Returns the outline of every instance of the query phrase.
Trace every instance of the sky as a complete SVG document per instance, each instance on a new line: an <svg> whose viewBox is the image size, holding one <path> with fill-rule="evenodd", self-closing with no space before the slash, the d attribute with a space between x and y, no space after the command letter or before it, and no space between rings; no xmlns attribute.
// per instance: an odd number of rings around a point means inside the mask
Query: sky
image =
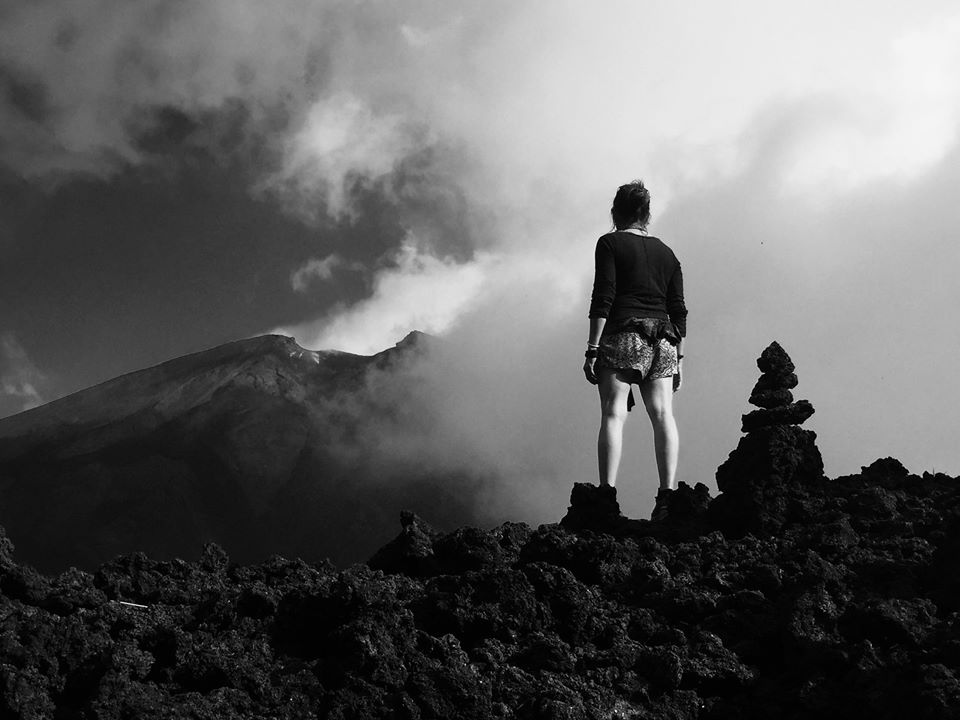
<svg viewBox="0 0 960 720"><path fill-rule="evenodd" d="M598 397L581 372L595 240L610 229L609 205L618 184L642 177L652 193L651 233L667 241L682 262L689 311L684 386L674 401L681 435L680 480L714 485L714 470L736 445L761 350L776 339L795 360L800 383L795 393L818 409L805 426L815 431L829 477L852 473L879 457L896 456L911 470L960 474L957 333L948 330L960 297L957 283L960 161L960 9L951 1L677 2L629 0L524 2L251 0L6 0L0 7L0 418L131 371L242 337L277 331L294 336L303 347L373 354L418 329L445 338L444 351L425 369L430 441L405 445L423 461L497 476L484 505L490 518L547 521L565 506L571 482L594 480ZM628 423L619 495L625 511L638 516L651 508L657 482L648 423L637 411Z"/></svg>

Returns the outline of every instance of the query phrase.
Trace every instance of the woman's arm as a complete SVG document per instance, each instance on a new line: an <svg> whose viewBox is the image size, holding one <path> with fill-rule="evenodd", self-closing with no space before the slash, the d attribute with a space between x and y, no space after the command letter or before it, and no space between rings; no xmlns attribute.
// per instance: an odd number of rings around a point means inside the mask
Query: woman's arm
<svg viewBox="0 0 960 720"><path fill-rule="evenodd" d="M668 315L682 339L686 334L686 319L688 314L684 299L682 270L679 261L668 285L666 295L666 304Z"/></svg>
<svg viewBox="0 0 960 720"><path fill-rule="evenodd" d="M679 390L682 384L682 359L684 352L686 329L687 309L684 302L682 270L679 261L668 286L666 300L668 314L680 337L677 347L678 361L678 368L674 378L673 387L675 392Z"/></svg>
<svg viewBox="0 0 960 720"><path fill-rule="evenodd" d="M595 372L596 352L616 291L616 276L614 255L607 236L599 238L595 252L595 273L589 313L590 323L586 354L594 356L585 358L583 369L587 380L592 384L597 384L598 380Z"/></svg>
<svg viewBox="0 0 960 720"><path fill-rule="evenodd" d="M609 236L603 236L598 240L595 251L595 272L589 314L591 319L608 317L616 295L616 270L615 259Z"/></svg>
<svg viewBox="0 0 960 720"><path fill-rule="evenodd" d="M588 354L593 354L593 357L587 357L584 362L583 368L587 381L593 384L598 384L598 380L595 369L596 361L596 352L602 332L606 322L606 317L590 318L590 326L587 347Z"/></svg>
<svg viewBox="0 0 960 720"><path fill-rule="evenodd" d="M673 379L673 387L675 393L681 388L682 382L682 366L684 351L685 338L681 338L680 342L677 345L678 364L677 371Z"/></svg>
<svg viewBox="0 0 960 720"><path fill-rule="evenodd" d="M587 342L588 346L598 346L607 318L603 317L590 318L590 324L588 340Z"/></svg>

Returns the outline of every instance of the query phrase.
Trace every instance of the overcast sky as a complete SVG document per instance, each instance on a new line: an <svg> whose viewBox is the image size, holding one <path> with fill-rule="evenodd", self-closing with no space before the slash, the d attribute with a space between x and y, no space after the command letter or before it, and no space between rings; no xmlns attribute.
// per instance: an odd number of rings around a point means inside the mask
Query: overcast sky
<svg viewBox="0 0 960 720"><path fill-rule="evenodd" d="M685 384L676 402L682 440L680 480L707 482L739 438L739 419L756 376L755 357L774 338L794 357L800 382L795 395L810 399L828 476L847 474L881 456L894 455L912 470L960 471L956 330L960 163L960 11L954 2L640 2L350 2L230 0L6 0L0 7L0 417L130 371L241 337L274 331L292 334L303 346L375 353L415 328L446 336L455 350L436 374L438 411L447 419L443 451L513 477L491 500L491 513L547 514L563 504L571 481L594 479L597 399L580 373L594 242L609 229L608 205L618 184L641 177L654 197L652 231L672 246L683 264L690 315ZM648 510L656 484L647 421L638 414L629 424L620 496L629 512Z"/></svg>

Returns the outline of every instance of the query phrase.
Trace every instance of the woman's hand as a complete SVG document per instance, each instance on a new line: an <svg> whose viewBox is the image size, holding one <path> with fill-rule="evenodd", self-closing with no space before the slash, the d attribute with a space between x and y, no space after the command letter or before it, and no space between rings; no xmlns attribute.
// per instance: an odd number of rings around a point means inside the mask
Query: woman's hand
<svg viewBox="0 0 960 720"><path fill-rule="evenodd" d="M595 370L596 358L587 358L584 363L583 368L585 376L588 382L594 385L598 384L598 379Z"/></svg>
<svg viewBox="0 0 960 720"><path fill-rule="evenodd" d="M680 389L682 384L682 360L678 360L677 372L673 376L673 391L677 393Z"/></svg>

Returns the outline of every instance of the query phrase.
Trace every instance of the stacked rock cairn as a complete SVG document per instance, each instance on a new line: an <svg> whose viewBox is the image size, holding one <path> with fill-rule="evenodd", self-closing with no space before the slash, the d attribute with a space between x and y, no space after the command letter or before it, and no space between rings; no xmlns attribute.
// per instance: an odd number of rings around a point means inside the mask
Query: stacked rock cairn
<svg viewBox="0 0 960 720"><path fill-rule="evenodd" d="M757 362L761 375L754 387L748 402L760 408L742 416L742 432L748 432L763 427L779 425L800 425L816 412L810 402L806 400L793 401L792 389L798 384L794 363L780 345L775 340L761 354Z"/></svg>
<svg viewBox="0 0 960 720"><path fill-rule="evenodd" d="M735 535L747 533L775 533L789 519L795 496L806 494L810 487L824 481L822 458L816 444L816 433L798 427L814 413L814 408L808 400L794 401L792 390L798 383L794 364L778 342L772 342L761 354L756 363L761 372L748 401L759 408L742 415L742 431L746 434L728 458L716 471L717 486L723 493L712 502L709 512L711 524Z"/></svg>

